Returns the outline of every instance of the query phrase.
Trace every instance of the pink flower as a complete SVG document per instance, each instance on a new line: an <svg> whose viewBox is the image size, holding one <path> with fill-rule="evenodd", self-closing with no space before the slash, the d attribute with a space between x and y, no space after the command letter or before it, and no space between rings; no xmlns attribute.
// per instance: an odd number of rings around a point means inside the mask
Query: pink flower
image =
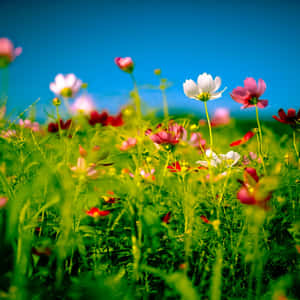
<svg viewBox="0 0 300 300"><path fill-rule="evenodd" d="M88 95L83 95L81 96L75 100L75 101L71 106L71 112L74 114L78 113L82 113L88 115L93 111L95 110L95 105L94 105L92 97Z"/></svg>
<svg viewBox="0 0 300 300"><path fill-rule="evenodd" d="M88 177L91 179L96 179L98 176L98 172L96 169L96 165L94 164L87 165L86 161L83 157L79 157L77 161L77 165L70 168L73 173L74 171L74 175L72 176L77 177L77 176L82 177Z"/></svg>
<svg viewBox="0 0 300 300"><path fill-rule="evenodd" d="M0 38L0 68L2 68L7 67L10 63L14 61L16 57L20 55L22 52L22 48L20 47L16 48L15 49L13 44L9 39L5 38Z"/></svg>
<svg viewBox="0 0 300 300"><path fill-rule="evenodd" d="M190 139L188 143L192 146L201 150L202 151L206 149L206 140L202 138L202 137L201 133L197 132L198 133L194 132L191 135Z"/></svg>
<svg viewBox="0 0 300 300"><path fill-rule="evenodd" d="M179 143L180 139L186 139L187 132L186 131L183 127L176 123L173 124L171 123L168 128L169 129L161 130L162 131L155 133L157 134L150 135L150 137L154 143L159 144L168 144L175 145Z"/></svg>
<svg viewBox="0 0 300 300"><path fill-rule="evenodd" d="M124 140L120 148L121 151L126 151L131 148L135 146L137 143L137 139L135 138L130 138L132 137L128 138L125 142Z"/></svg>
<svg viewBox="0 0 300 300"><path fill-rule="evenodd" d="M257 174L256 169L249 167L247 167L244 172L244 181L240 181L242 185L240 189L237 194L237 198L239 199L241 203L249 205L256 205L261 207L267 210L267 203L271 198L272 194L271 189L272 189L265 184L261 184L261 181ZM267 181L271 185L273 181Z"/></svg>
<svg viewBox="0 0 300 300"><path fill-rule="evenodd" d="M217 108L215 111L211 121L211 125L214 127L219 126L226 125L230 123L230 113L228 109L224 108Z"/></svg>
<svg viewBox="0 0 300 300"><path fill-rule="evenodd" d="M0 208L3 208L6 204L8 199L6 198L8 197L0 196Z"/></svg>
<svg viewBox="0 0 300 300"><path fill-rule="evenodd" d="M82 81L77 78L74 74L68 74L65 76L61 74L58 74L55 78L55 82L50 83L50 90L58 96L61 96L65 98L73 98L79 91L82 85Z"/></svg>
<svg viewBox="0 0 300 300"><path fill-rule="evenodd" d="M20 119L19 121L19 125L22 127L31 129L32 131L37 132L40 130L39 123L37 122L31 122L30 120L26 119L24 120Z"/></svg>
<svg viewBox="0 0 300 300"><path fill-rule="evenodd" d="M256 82L254 78L246 78L244 82L244 87L238 87L233 90L231 94L230 94L233 100L239 103L243 104L242 109L243 109L256 106L260 108L265 108L268 104L268 100L265 100L259 99L265 91L266 90L266 86L265 82L261 79L258 80L258 85Z"/></svg>
<svg viewBox="0 0 300 300"><path fill-rule="evenodd" d="M5 131L2 131L1 133L1 137L6 138L16 137L16 131L14 130L9 130Z"/></svg>
<svg viewBox="0 0 300 300"><path fill-rule="evenodd" d="M117 57L116 59L115 57L115 62L118 67L123 71L128 73L132 73L134 69L134 64L131 57L127 57L121 58L123 57Z"/></svg>

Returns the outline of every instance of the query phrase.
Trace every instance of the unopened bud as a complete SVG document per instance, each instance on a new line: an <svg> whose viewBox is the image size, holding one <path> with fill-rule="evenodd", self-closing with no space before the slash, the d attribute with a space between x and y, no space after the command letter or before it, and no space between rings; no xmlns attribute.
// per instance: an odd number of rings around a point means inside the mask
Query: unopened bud
<svg viewBox="0 0 300 300"><path fill-rule="evenodd" d="M158 76L161 75L161 69L155 69L154 72L154 74Z"/></svg>
<svg viewBox="0 0 300 300"><path fill-rule="evenodd" d="M56 106L60 106L61 104L61 102L59 98L57 97L55 97L52 101L53 105Z"/></svg>

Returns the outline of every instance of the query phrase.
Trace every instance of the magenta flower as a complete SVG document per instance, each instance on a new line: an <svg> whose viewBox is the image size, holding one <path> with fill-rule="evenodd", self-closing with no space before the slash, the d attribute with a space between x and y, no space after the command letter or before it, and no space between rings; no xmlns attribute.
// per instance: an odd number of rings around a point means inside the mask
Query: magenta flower
<svg viewBox="0 0 300 300"><path fill-rule="evenodd" d="M169 125L168 129L162 130L156 133L157 134L150 135L151 140L155 143L158 144L166 144L175 145L179 143L180 139L186 139L187 132L186 131L183 127L176 123Z"/></svg>
<svg viewBox="0 0 300 300"><path fill-rule="evenodd" d="M117 57L116 59L115 57L115 62L118 67L123 71L128 73L132 73L134 69L134 65L133 61L131 57L127 57L121 58L123 57Z"/></svg>
<svg viewBox="0 0 300 300"><path fill-rule="evenodd" d="M39 123L37 122L31 122L30 120L26 119L24 120L20 119L19 121L19 125L24 128L28 128L35 132L41 131L40 130Z"/></svg>
<svg viewBox="0 0 300 300"><path fill-rule="evenodd" d="M290 125L293 128L298 127L296 126L300 124L300 108L297 113L296 110L291 108L287 110L287 114L281 107L278 112L278 117L275 115L273 115L273 118L278 121L284 124Z"/></svg>
<svg viewBox="0 0 300 300"><path fill-rule="evenodd" d="M7 197L1 196L0 196L0 209L4 207L7 203L7 199L8 201Z"/></svg>
<svg viewBox="0 0 300 300"><path fill-rule="evenodd" d="M228 109L226 108L217 108L215 111L211 121L211 126L214 127L226 125L230 123L230 113Z"/></svg>
<svg viewBox="0 0 300 300"><path fill-rule="evenodd" d="M233 90L231 94L230 94L233 100L239 103L243 104L242 109L243 109L256 106L260 108L265 108L268 104L268 100L266 100L258 99L262 96L266 89L266 85L264 81L261 79L258 80L258 85L256 82L254 78L246 78L244 81L244 87L238 87Z"/></svg>
<svg viewBox="0 0 300 300"><path fill-rule="evenodd" d="M2 68L7 67L10 63L14 61L16 57L20 55L22 52L22 48L20 47L14 48L14 46L12 42L9 39L5 38L0 38L0 68Z"/></svg>

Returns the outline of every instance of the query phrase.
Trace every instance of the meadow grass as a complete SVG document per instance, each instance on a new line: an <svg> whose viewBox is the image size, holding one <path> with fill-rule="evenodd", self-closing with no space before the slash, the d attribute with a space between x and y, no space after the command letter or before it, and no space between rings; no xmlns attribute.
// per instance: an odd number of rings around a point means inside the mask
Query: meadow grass
<svg viewBox="0 0 300 300"><path fill-rule="evenodd" d="M173 145L155 144L145 132L149 129L154 133L160 130L157 126L161 122L164 129L169 123L152 115L136 118L133 111L123 112L124 125L118 127L97 125L91 126L84 115L74 116L71 127L64 130L60 124L58 132L47 132L47 128L36 131L2 120L1 127L5 130L16 130L12 135L0 137L0 196L8 201L0 209L0 299L252 299L299 299L300 220L299 215L299 168L292 142L292 130L279 124L262 122L265 173L260 158L249 159L249 152L259 153L256 138L251 139L243 145L233 148L242 156L237 164L231 167L221 164L217 167L200 168L196 161L206 159L204 151L190 144L189 140L193 132L201 133L204 140L209 141L208 126L199 126L197 118L188 116L172 116L173 122L185 128L187 137ZM237 197L246 167L255 168L259 177L264 177L267 190L273 193L265 208L241 203ZM243 136L247 131L256 127L255 121L232 120L229 125L213 128L214 152L225 153L232 149L229 144ZM130 137L136 137L137 144L122 151L119 146ZM171 169L177 161L181 170ZM90 212L91 208L98 208L99 211Z"/></svg>

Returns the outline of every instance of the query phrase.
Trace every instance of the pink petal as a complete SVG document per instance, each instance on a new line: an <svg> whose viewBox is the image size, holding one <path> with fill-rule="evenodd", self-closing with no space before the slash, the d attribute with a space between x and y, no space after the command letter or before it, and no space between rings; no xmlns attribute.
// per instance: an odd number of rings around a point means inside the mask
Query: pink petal
<svg viewBox="0 0 300 300"><path fill-rule="evenodd" d="M257 107L262 108L264 108L268 106L268 100L258 100Z"/></svg>
<svg viewBox="0 0 300 300"><path fill-rule="evenodd" d="M258 81L257 96L258 98L265 92L266 88L266 82L265 84L264 80L260 79Z"/></svg>
<svg viewBox="0 0 300 300"><path fill-rule="evenodd" d="M245 89L249 91L251 95L256 96L257 94L258 88L256 82L254 78L249 77L244 80L244 85Z"/></svg>
<svg viewBox="0 0 300 300"><path fill-rule="evenodd" d="M238 191L237 196L237 197L241 202L242 203L250 205L256 204L254 203L256 202L253 196L251 195L246 187L243 187Z"/></svg>

